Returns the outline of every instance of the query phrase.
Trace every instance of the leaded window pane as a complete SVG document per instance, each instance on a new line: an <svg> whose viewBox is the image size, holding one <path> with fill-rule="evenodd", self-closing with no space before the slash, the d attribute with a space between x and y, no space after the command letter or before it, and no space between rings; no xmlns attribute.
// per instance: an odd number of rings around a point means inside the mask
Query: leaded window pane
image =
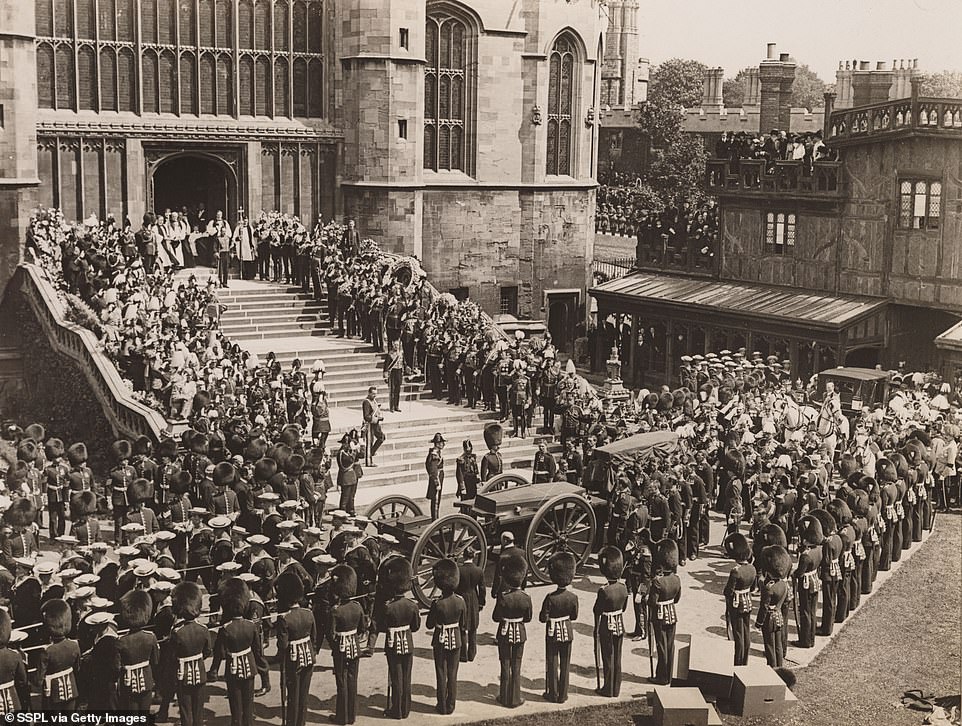
<svg viewBox="0 0 962 726"><path fill-rule="evenodd" d="M113 50L104 48L100 53L100 104L101 110L108 111L117 111L117 77L116 58Z"/></svg>
<svg viewBox="0 0 962 726"><path fill-rule="evenodd" d="M74 57L72 48L62 44L56 50L56 79L57 107L61 109L73 109L75 105L74 68Z"/></svg>
<svg viewBox="0 0 962 726"><path fill-rule="evenodd" d="M118 81L118 110L122 112L133 112L136 107L136 70L134 53L131 49L123 48L118 53L117 73Z"/></svg>

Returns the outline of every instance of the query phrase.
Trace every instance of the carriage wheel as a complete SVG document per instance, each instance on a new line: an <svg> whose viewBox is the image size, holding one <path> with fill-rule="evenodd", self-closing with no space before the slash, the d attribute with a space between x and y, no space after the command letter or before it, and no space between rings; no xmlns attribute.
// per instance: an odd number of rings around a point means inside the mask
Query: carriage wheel
<svg viewBox="0 0 962 726"><path fill-rule="evenodd" d="M470 516L459 514L450 514L435 521L420 535L414 547L411 558L414 573L413 594L423 607L429 607L434 599L440 595L440 590L435 586L433 578L433 566L439 559L448 558L461 562L464 551L468 546L472 546L480 552L479 566L484 569L487 557L487 544L483 530L477 521Z"/></svg>
<svg viewBox="0 0 962 726"><path fill-rule="evenodd" d="M491 478L478 490L478 494L485 494L510 488L530 485L532 482L523 475L519 473L504 473Z"/></svg>
<svg viewBox="0 0 962 726"><path fill-rule="evenodd" d="M396 519L406 516L422 516L423 512L417 503L410 498L400 495L388 495L374 502L365 513L373 522L376 526L379 521Z"/></svg>
<svg viewBox="0 0 962 726"><path fill-rule="evenodd" d="M549 583L548 562L554 553L566 551L574 555L578 567L582 566L590 556L597 526L596 515L590 502L583 497L575 494L561 494L549 500L537 511L529 526L525 546L531 576L541 582Z"/></svg>

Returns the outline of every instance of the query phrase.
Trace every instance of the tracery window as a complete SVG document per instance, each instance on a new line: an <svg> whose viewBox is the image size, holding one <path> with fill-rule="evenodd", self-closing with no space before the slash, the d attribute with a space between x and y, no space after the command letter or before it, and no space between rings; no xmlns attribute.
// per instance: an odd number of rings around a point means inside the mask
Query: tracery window
<svg viewBox="0 0 962 726"><path fill-rule="evenodd" d="M467 80L468 28L465 22L444 12L429 13L426 21L425 52L427 63L425 67L424 167L435 171L450 170L465 171L467 98L466 92Z"/></svg>
<svg viewBox="0 0 962 726"><path fill-rule="evenodd" d="M575 40L570 33L563 33L556 41L549 55L549 79L547 113L547 138L546 173L550 175L570 175L572 171L573 126L572 119L576 82L576 74L578 65Z"/></svg>

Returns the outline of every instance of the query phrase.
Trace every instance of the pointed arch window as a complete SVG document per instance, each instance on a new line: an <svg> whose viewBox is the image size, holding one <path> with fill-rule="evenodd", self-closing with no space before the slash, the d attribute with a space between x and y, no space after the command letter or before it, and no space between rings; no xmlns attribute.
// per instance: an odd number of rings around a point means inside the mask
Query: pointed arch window
<svg viewBox="0 0 962 726"><path fill-rule="evenodd" d="M547 114L547 140L546 173L550 175L570 175L572 171L572 157L573 133L572 110L576 105L574 101L578 65L575 39L568 33L563 33L556 41L549 56L549 80Z"/></svg>

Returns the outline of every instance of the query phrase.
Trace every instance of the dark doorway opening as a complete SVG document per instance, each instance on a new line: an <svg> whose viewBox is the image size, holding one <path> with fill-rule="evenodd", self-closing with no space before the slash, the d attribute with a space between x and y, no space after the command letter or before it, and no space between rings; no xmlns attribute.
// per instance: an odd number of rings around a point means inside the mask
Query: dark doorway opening
<svg viewBox="0 0 962 726"><path fill-rule="evenodd" d="M209 157L187 154L175 156L159 164L153 174L152 183L154 211L159 215L166 210L179 211L187 207L189 222L202 225L215 217L217 211L222 211L227 219L233 223L236 215L236 187L233 176L225 165Z"/></svg>
<svg viewBox="0 0 962 726"><path fill-rule="evenodd" d="M873 368L881 362L880 357L881 351L879 347L866 347L853 350L847 352L845 358L845 366L852 367Z"/></svg>
<svg viewBox="0 0 962 726"><path fill-rule="evenodd" d="M547 291L547 328L551 335L552 341L556 348L560 351L570 355L574 354L575 327L577 323L577 313L578 291L555 292Z"/></svg>

